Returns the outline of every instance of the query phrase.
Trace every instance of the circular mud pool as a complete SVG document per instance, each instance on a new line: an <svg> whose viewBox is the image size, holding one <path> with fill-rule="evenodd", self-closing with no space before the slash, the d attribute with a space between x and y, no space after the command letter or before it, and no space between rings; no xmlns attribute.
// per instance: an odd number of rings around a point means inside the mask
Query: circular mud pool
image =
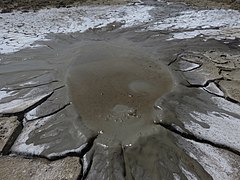
<svg viewBox="0 0 240 180"><path fill-rule="evenodd" d="M109 137L122 141L132 137L139 133L148 126L153 125L153 120L154 104L156 100L165 94L171 91L173 87L173 80L168 68L159 62L143 55L143 53L126 48L113 47L113 46L104 44L100 45L83 47L69 69L68 74L68 84L70 96L72 102L85 124L91 129L103 133Z"/></svg>

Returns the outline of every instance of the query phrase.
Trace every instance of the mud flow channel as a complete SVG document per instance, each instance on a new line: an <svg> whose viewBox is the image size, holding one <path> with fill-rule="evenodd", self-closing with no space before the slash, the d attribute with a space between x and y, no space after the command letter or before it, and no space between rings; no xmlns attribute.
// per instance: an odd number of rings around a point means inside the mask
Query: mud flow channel
<svg viewBox="0 0 240 180"><path fill-rule="evenodd" d="M156 61L131 48L115 47L105 44L88 47L83 47L78 58L76 58L69 69L68 78L68 84L71 98L74 105L81 117L88 127L94 130L108 135L121 141L132 136L137 133L143 128L153 123L154 102L163 95L171 91L173 84L172 76L168 70L168 68L156 60Z"/></svg>

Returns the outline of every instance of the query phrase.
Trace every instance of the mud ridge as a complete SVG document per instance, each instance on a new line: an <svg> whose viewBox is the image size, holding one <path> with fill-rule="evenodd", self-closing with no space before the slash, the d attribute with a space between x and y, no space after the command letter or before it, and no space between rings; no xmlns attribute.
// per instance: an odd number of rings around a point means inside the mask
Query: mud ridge
<svg viewBox="0 0 240 180"><path fill-rule="evenodd" d="M219 95L208 91L204 89L203 90L210 94L218 97L223 98L227 100L224 96ZM231 102L232 102L232 101L231 100Z"/></svg>
<svg viewBox="0 0 240 180"><path fill-rule="evenodd" d="M186 80L187 81L189 85L185 85L186 87L191 88L202 88L206 87L211 83L215 83L215 81L225 80L224 79L222 76L221 78L211 79L206 81L206 83L202 85L198 84L192 84Z"/></svg>
<svg viewBox="0 0 240 180"><path fill-rule="evenodd" d="M177 53L175 58L166 65L170 66L177 61L179 57L184 51L183 49L182 52Z"/></svg>
<svg viewBox="0 0 240 180"><path fill-rule="evenodd" d="M240 152L227 146L220 144L215 143L206 139L202 139L190 133L182 132L181 132L176 129L171 125L169 124L165 124L161 122L157 122L159 123L154 123L161 126L168 130L181 136L184 138L195 141L196 142L207 144L213 146L217 148L223 149L231 152L239 156L240 156Z"/></svg>
<svg viewBox="0 0 240 180"><path fill-rule="evenodd" d="M81 173L78 179L81 180L82 180L86 179L92 166L93 159L92 157L85 171L84 170L83 166L84 168L84 163L83 161L81 165L82 165Z"/></svg>
<svg viewBox="0 0 240 180"><path fill-rule="evenodd" d="M2 155L8 155L10 154L10 150L16 139L17 139L23 128L23 124L21 123L20 123L17 128L16 128L12 134L9 138L7 142L2 151Z"/></svg>
<svg viewBox="0 0 240 180"><path fill-rule="evenodd" d="M126 174L127 172L125 158L124 152L124 148L122 145L121 148L123 159L124 172L123 173L124 178L126 179Z"/></svg>
<svg viewBox="0 0 240 180"><path fill-rule="evenodd" d="M84 164L82 158L80 158L80 160L81 170L79 175L77 179L78 180L82 180L83 175L83 171L84 167L83 168Z"/></svg>
<svg viewBox="0 0 240 180"><path fill-rule="evenodd" d="M2 153L3 155L7 155L11 153L10 150L15 141L21 133L21 132L23 128L23 123L24 115L28 112L37 107L46 101L53 95L56 90L60 89L65 86L61 86L57 88L56 88L48 95L44 97L36 103L31 106L23 111L15 113L12 113L0 114L0 117L9 117L16 116L18 121L20 122L19 126L18 126L10 137L8 141L4 147ZM53 113L53 114L58 112L67 107L69 105L67 104L58 110Z"/></svg>
<svg viewBox="0 0 240 180"><path fill-rule="evenodd" d="M41 116L37 118L30 120L28 121L32 121L30 122L37 120L51 116L58 113L59 112L63 110L69 106L70 105L72 104L70 103L68 103L66 104L60 108L53 112L45 115L43 116Z"/></svg>
<svg viewBox="0 0 240 180"><path fill-rule="evenodd" d="M2 114L2 117L6 117L17 116L19 120L20 119L23 120L25 113L26 113L37 107L46 101L51 97L54 92L53 90L50 94L44 97L40 100L31 106L24 110L20 112L12 113L6 113Z"/></svg>
<svg viewBox="0 0 240 180"><path fill-rule="evenodd" d="M98 135L97 135L93 137L88 141L88 142L86 146L82 149L80 156L81 162L80 160L81 164L81 172L78 178L80 180L84 180L87 176L91 168L92 162L92 157L88 165L87 166L85 173L84 170L84 166L85 168L84 164L83 159L82 161L84 155L91 150L94 144L94 141L97 139Z"/></svg>

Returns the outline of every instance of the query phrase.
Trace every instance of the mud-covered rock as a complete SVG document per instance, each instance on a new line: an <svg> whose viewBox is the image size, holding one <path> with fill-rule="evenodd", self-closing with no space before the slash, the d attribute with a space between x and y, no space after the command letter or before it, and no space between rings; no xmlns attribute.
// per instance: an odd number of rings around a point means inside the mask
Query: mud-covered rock
<svg viewBox="0 0 240 180"><path fill-rule="evenodd" d="M240 165L240 157L237 155L226 150L220 149L222 148L217 148L208 144L203 143L199 143L194 141L182 138L178 138L178 142L179 146L183 148L189 156L193 158L195 160L210 174L212 179L224 179L233 180L237 179L240 175L239 167ZM188 179L194 179L194 175L190 173L185 170L184 171L186 172Z"/></svg>
<svg viewBox="0 0 240 180"><path fill-rule="evenodd" d="M97 134L93 132L85 126L78 115L77 115L70 105L63 110L51 116L50 116L30 122L27 122L18 138L10 150L14 153L26 155L42 156L51 159L53 159L71 154L76 154L80 155L96 135Z"/></svg>
<svg viewBox="0 0 240 180"><path fill-rule="evenodd" d="M220 147L222 146L227 147L233 151L240 152L240 134L238 128L240 125L240 107L238 104L228 101L221 97L213 96L203 90L197 88L189 89L181 87L178 87L179 90L156 102L156 105L161 107L159 116L157 111L155 123L159 123L163 125L169 126L179 132L184 133L195 136L198 140L205 140L217 145Z"/></svg>
<svg viewBox="0 0 240 180"><path fill-rule="evenodd" d="M67 94L66 89L67 88L63 87L54 91L52 95L44 102L35 108L25 114L25 117L24 122L26 121L30 121L38 119L44 117L52 115L60 111L69 105L70 105L70 101Z"/></svg>
<svg viewBox="0 0 240 180"><path fill-rule="evenodd" d="M92 180L96 179L97 176L99 180L104 180L108 179L115 180L124 180L125 178L125 168L123 152L121 143L119 141L110 139L107 137L103 135L99 135L97 139L95 140L93 145L89 152L87 152L85 156L83 158L84 169L83 176L85 179Z"/></svg>

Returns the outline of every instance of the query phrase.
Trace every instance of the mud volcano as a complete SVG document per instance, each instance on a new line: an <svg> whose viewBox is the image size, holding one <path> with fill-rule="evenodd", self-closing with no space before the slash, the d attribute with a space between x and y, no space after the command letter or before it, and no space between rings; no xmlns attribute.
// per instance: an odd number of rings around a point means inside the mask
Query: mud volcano
<svg viewBox="0 0 240 180"><path fill-rule="evenodd" d="M84 122L90 129L97 131L117 140L124 141L139 134L144 129L153 123L153 113L156 107L154 107L154 102L163 95L171 91L173 84L172 77L167 67L157 60L152 59L143 54L140 50L134 50L130 48L116 47L105 44L93 46L88 46L81 48L79 55L74 61L69 69L68 78L69 93L73 104Z"/></svg>

